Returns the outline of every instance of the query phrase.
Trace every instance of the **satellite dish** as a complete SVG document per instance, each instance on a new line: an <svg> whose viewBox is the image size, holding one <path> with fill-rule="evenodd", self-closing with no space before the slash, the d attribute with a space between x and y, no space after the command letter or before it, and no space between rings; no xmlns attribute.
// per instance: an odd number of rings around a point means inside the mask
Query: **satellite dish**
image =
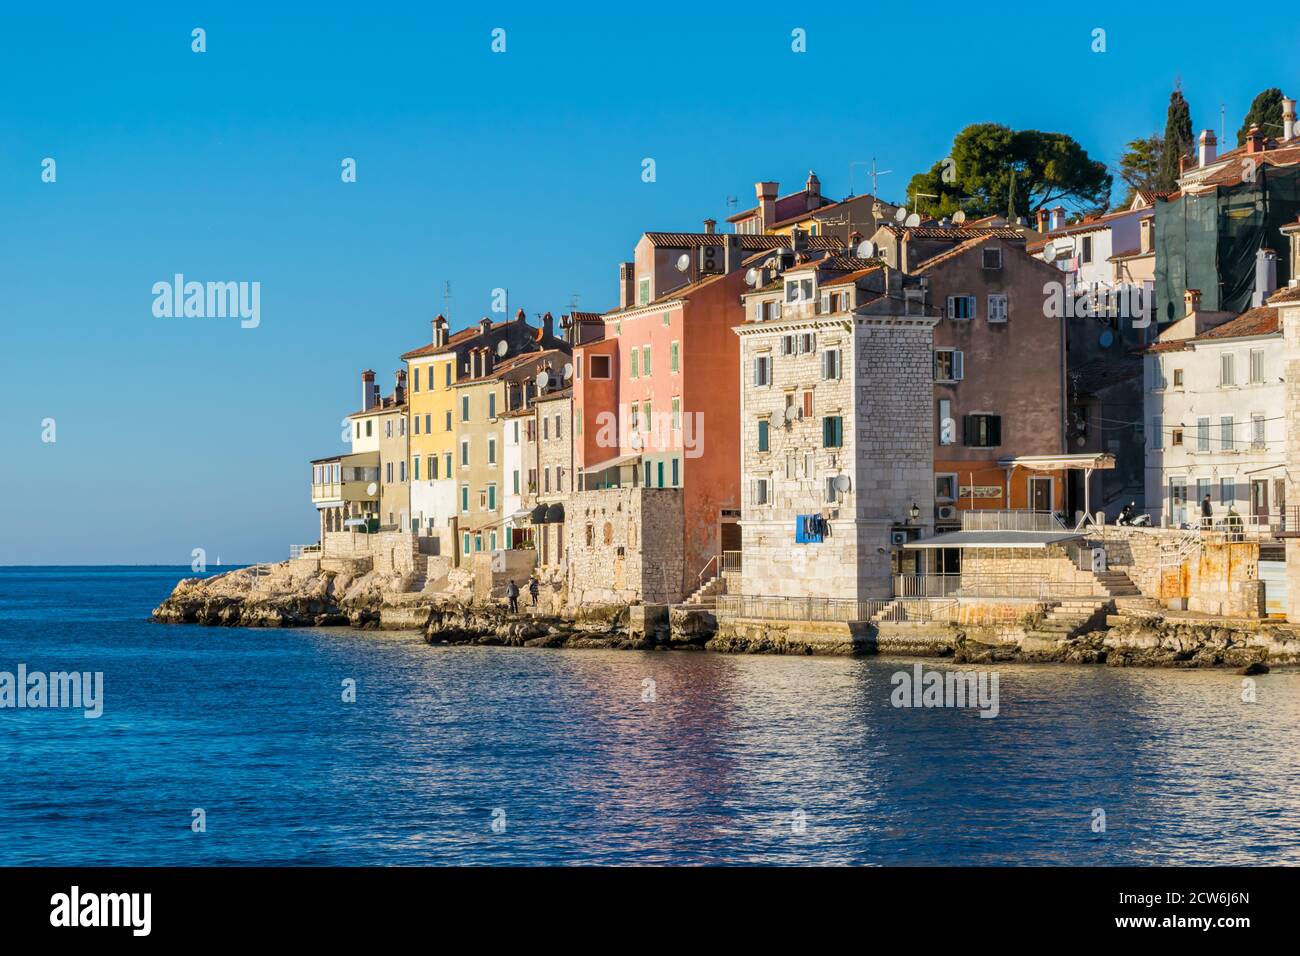
<svg viewBox="0 0 1300 956"><path fill-rule="evenodd" d="M566 363L563 368L562 377L567 380L572 377L574 368L571 363Z"/></svg>
<svg viewBox="0 0 1300 956"><path fill-rule="evenodd" d="M368 496L373 496L377 494L378 490L378 484L375 482L370 482L367 486L366 492Z"/></svg>
<svg viewBox="0 0 1300 956"><path fill-rule="evenodd" d="M745 275L745 280L748 286L752 288L757 287L761 275L759 270L755 268L750 268Z"/></svg>
<svg viewBox="0 0 1300 956"><path fill-rule="evenodd" d="M536 385L539 390L543 390L549 385L550 377L549 371L543 370L537 374L535 381Z"/></svg>
<svg viewBox="0 0 1300 956"><path fill-rule="evenodd" d="M966 220L966 213L962 210L957 210L952 217L952 222L957 225L963 224Z"/></svg>
<svg viewBox="0 0 1300 956"><path fill-rule="evenodd" d="M908 227L918 227L921 223L921 219L918 214L913 213L906 217L905 224Z"/></svg>
<svg viewBox="0 0 1300 956"><path fill-rule="evenodd" d="M858 245L857 254L859 258L869 259L874 257L876 252L875 244L870 240L865 240Z"/></svg>
<svg viewBox="0 0 1300 956"><path fill-rule="evenodd" d="M785 414L785 418L788 423L792 423L799 418L800 411L798 407L792 404L786 407Z"/></svg>
<svg viewBox="0 0 1300 956"><path fill-rule="evenodd" d="M508 345L507 341L503 340L498 343L497 350L498 357L505 357L508 351Z"/></svg>
<svg viewBox="0 0 1300 956"><path fill-rule="evenodd" d="M676 268L683 273L688 271L690 266L690 255L684 252L676 261Z"/></svg>
<svg viewBox="0 0 1300 956"><path fill-rule="evenodd" d="M901 223L906 219L908 215L906 207L901 207L896 211L895 218L897 222Z"/></svg>
<svg viewBox="0 0 1300 956"><path fill-rule="evenodd" d="M840 474L833 479L833 484L836 491L842 493L847 493L851 486L851 481L848 475Z"/></svg>

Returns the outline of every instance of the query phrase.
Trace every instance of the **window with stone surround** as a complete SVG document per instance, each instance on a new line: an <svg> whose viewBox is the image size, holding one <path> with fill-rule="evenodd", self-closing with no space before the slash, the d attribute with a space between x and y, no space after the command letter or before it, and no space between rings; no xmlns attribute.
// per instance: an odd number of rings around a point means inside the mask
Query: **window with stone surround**
<svg viewBox="0 0 1300 956"><path fill-rule="evenodd" d="M824 416L823 421L823 448L842 447L843 443L843 427L842 416Z"/></svg>
<svg viewBox="0 0 1300 956"><path fill-rule="evenodd" d="M753 364L753 384L756 386L770 386L772 382L772 359L770 355L760 355L755 357Z"/></svg>

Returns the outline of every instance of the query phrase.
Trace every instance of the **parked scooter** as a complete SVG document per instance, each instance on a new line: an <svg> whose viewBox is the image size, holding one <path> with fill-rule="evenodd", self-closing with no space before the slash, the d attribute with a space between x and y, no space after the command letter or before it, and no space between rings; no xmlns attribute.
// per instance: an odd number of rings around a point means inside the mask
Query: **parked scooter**
<svg viewBox="0 0 1300 956"><path fill-rule="evenodd" d="M1135 502L1131 502L1122 509L1117 518L1117 524L1122 526L1139 527L1148 527L1152 524L1150 515L1144 512L1137 512Z"/></svg>

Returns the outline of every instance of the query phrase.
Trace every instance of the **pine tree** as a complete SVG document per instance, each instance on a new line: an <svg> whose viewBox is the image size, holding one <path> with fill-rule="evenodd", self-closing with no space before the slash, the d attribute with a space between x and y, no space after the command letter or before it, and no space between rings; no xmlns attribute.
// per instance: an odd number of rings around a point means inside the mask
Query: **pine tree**
<svg viewBox="0 0 1300 956"><path fill-rule="evenodd" d="M1179 88L1175 88L1170 97L1159 172L1156 185L1158 191L1171 191L1175 189L1180 175L1180 159L1193 153L1192 126L1189 107Z"/></svg>

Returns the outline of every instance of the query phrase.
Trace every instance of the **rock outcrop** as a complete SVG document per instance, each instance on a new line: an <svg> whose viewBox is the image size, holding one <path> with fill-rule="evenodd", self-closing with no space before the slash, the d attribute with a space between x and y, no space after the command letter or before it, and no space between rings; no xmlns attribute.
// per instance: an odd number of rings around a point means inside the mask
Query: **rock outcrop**
<svg viewBox="0 0 1300 956"><path fill-rule="evenodd" d="M503 603L473 601L473 581L460 570L442 579L443 589L409 592L410 580L357 569L322 569L319 562L290 561L277 565L260 565L202 579L183 579L152 615L157 622L259 627L341 626L419 630L430 644L627 649L705 649L729 653L802 654L884 654L950 658L954 663L1047 662L1146 667L1226 667L1257 674L1270 665L1300 665L1300 629L1274 622L1166 616L1154 611L1122 610L1082 634L1069 629L1056 636L1036 618L998 626L965 626L957 624L869 623L728 620L720 627L713 610L680 606L602 604L568 608L556 600L512 614Z"/></svg>

